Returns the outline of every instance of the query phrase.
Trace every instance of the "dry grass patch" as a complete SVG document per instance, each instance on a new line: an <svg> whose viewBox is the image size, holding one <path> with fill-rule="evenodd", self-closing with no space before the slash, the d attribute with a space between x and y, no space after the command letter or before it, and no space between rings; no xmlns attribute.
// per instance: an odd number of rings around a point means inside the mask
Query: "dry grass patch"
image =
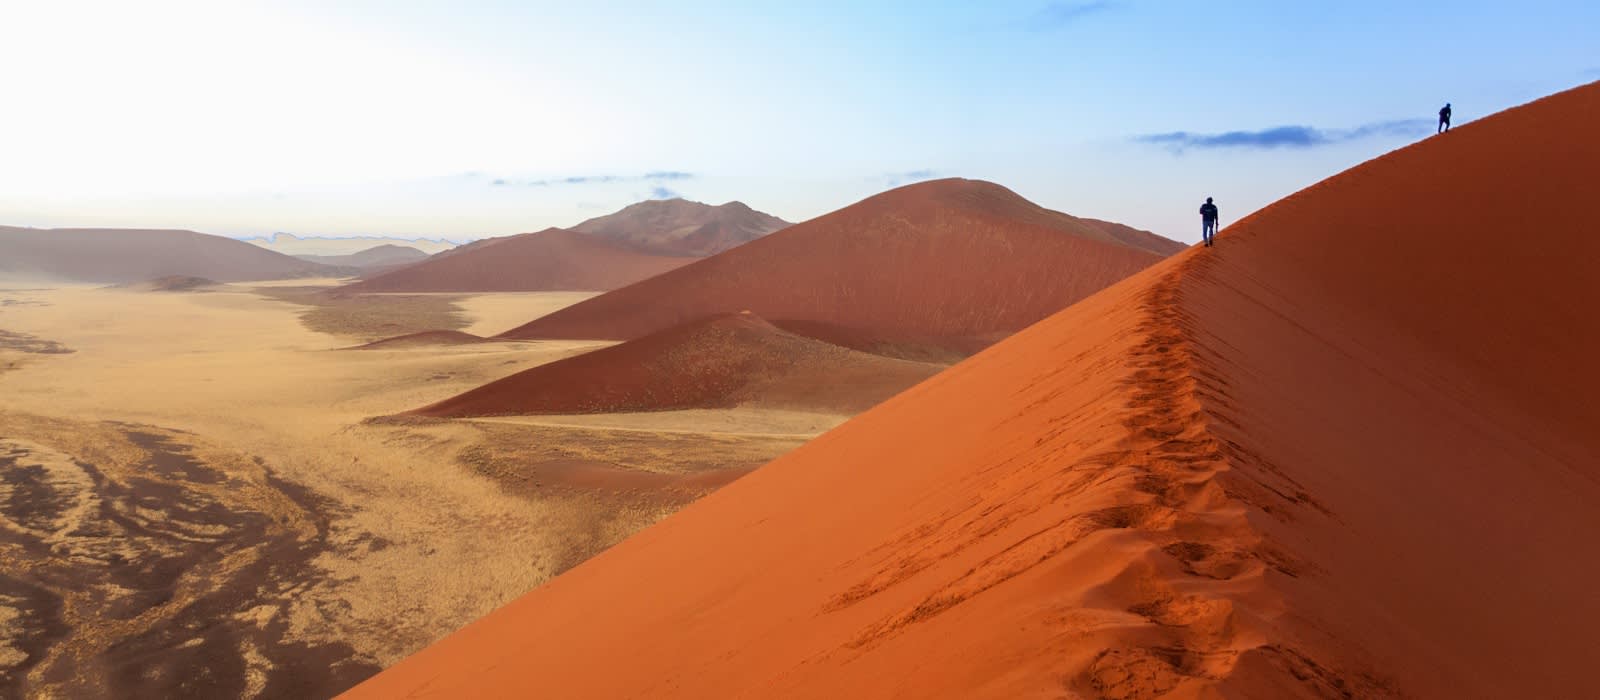
<svg viewBox="0 0 1600 700"><path fill-rule="evenodd" d="M300 313L300 319L306 328L317 332L369 342L390 337L431 330L461 330L471 323L460 305L463 295L346 294L320 287L257 287L254 292L268 298L305 307Z"/></svg>

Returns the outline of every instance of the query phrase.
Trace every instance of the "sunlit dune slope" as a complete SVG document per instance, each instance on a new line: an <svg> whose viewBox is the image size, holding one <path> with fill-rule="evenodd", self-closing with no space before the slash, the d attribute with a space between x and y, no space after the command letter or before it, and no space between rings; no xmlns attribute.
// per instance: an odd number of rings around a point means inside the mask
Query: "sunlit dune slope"
<svg viewBox="0 0 1600 700"><path fill-rule="evenodd" d="M689 257L674 257L641 253L595 236L553 228L538 232L482 241L446 251L414 264L356 282L340 289L351 292L450 292L593 291L614 289L673 269L694 260Z"/></svg>
<svg viewBox="0 0 1600 700"><path fill-rule="evenodd" d="M747 309L781 326L789 321L819 322L864 334L917 341L941 340L955 346L984 345L1028 325L1161 259L1159 253L1123 241L1097 225L1043 208L996 184L978 181L951 179L914 184L886 192L819 218L797 224L696 263L561 310L503 334L510 338L570 338L631 339L708 315ZM1166 241L1167 253L1183 246Z"/></svg>
<svg viewBox="0 0 1600 700"><path fill-rule="evenodd" d="M942 366L879 357L788 333L747 312L709 317L605 349L535 367L414 412L423 415L447 417L519 414L556 414L652 411L746 405L852 413L861 411L938 372Z"/></svg>
<svg viewBox="0 0 1600 700"><path fill-rule="evenodd" d="M1600 562L1593 541L1600 528L1600 380L1593 353L1600 343L1592 269L1600 250L1591 222L1600 187L1591 166L1600 160L1600 86L1590 85L1482 120L1352 169L1272 206L1224 232L1217 247L1187 251L1061 312L739 480L359 686L351 697L1292 697L1543 698L1590 696L1600 645Z"/></svg>

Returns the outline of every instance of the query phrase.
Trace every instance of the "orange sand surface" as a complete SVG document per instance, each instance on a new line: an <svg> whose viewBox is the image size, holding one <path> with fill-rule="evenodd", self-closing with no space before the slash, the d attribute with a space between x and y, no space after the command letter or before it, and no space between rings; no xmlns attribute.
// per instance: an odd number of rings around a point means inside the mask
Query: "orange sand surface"
<svg viewBox="0 0 1600 700"><path fill-rule="evenodd" d="M1217 248L1195 248L1111 287L923 383L705 498L359 686L348 697L1207 697L1587 697L1600 651L1600 565L1593 539L1600 530L1600 324L1596 320L1594 202L1599 201L1600 85L1590 85L1479 121L1352 169L1276 204L1224 231ZM802 227L742 247L749 251Z"/></svg>

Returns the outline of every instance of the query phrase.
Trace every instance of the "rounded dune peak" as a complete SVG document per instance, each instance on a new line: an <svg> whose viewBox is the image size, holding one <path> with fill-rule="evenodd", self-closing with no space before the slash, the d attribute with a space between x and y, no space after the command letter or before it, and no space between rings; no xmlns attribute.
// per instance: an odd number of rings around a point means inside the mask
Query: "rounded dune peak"
<svg viewBox="0 0 1600 700"><path fill-rule="evenodd" d="M574 226L572 230L594 235L643 252L704 257L733 248L788 226L788 222L740 204L715 206L681 198L639 201L609 215L593 218Z"/></svg>
<svg viewBox="0 0 1600 700"><path fill-rule="evenodd" d="M881 207L888 206L915 212L920 207L964 209L992 216L1044 225L1055 223L1063 216L1026 199L1011 189L990 181L952 177L907 184L865 199L861 204Z"/></svg>

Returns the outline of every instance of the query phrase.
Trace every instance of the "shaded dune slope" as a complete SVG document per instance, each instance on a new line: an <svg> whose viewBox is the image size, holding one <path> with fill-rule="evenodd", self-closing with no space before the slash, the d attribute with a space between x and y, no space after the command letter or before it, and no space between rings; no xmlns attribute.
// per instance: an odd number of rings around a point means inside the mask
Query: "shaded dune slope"
<svg viewBox="0 0 1600 700"><path fill-rule="evenodd" d="M788 333L747 312L713 316L615 346L532 368L416 411L420 415L447 417L519 414L558 414L651 411L748 405L854 413L867 408L935 374L942 366L878 357Z"/></svg>
<svg viewBox="0 0 1600 700"><path fill-rule="evenodd" d="M972 358L724 488L361 685L351 697L515 696L786 697L1579 697L1588 693L1600 618L1592 537L1600 528L1600 415L1589 398L1600 392L1591 271L1600 243L1584 226L1600 191L1587 166L1600 158L1600 135L1582 128L1600 116L1600 86L1584 87L1473 123L1350 170L1232 226L1213 249L1195 249L1130 278Z"/></svg>
<svg viewBox="0 0 1600 700"><path fill-rule="evenodd" d="M342 287L348 292L505 292L528 291L590 291L615 289L684 265L694 258L645 254L585 234L554 228L544 231L479 242L440 253L423 261Z"/></svg>
<svg viewBox="0 0 1600 700"><path fill-rule="evenodd" d="M1163 256L1170 256L1183 250L1187 245L1158 235L1151 232L1133 228L1124 224L1089 218L1070 217L1082 224L1098 230L1111 239L1121 244L1150 251Z"/></svg>
<svg viewBox="0 0 1600 700"><path fill-rule="evenodd" d="M194 277L227 282L344 275L352 270L304 261L238 240L190 231L129 229L41 229L0 227L0 275L16 275L70 281L104 283L133 283L167 277Z"/></svg>
<svg viewBox="0 0 1600 700"><path fill-rule="evenodd" d="M822 217L798 224L699 262L558 311L502 334L510 338L564 338L631 339L710 314L747 309L776 323L808 322L827 324L843 335L860 334L924 343L934 339L955 346L984 346L1159 260L1161 256L1144 248L1128 246L1098 227L1036 205L993 183L953 179L914 184L886 192Z"/></svg>

